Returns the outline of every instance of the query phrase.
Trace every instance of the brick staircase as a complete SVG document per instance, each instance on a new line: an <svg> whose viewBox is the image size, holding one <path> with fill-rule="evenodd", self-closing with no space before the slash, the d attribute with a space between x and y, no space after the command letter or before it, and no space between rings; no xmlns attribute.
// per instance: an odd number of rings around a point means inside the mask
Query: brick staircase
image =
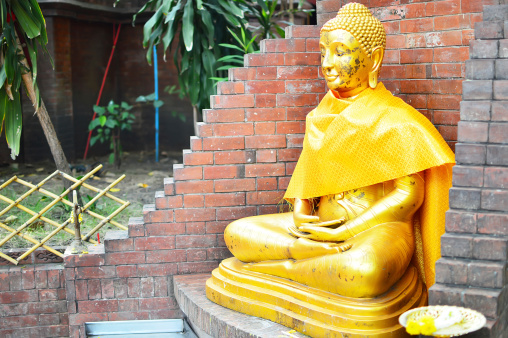
<svg viewBox="0 0 508 338"><path fill-rule="evenodd" d="M164 191L155 192L155 203L143 206L143 217L131 218L127 231L109 231L102 245L92 246L87 255L66 257L64 262L71 337L84 337L84 322L93 321L174 318L182 316L173 294L173 275L211 272L222 259L231 256L223 240L224 227L232 220L252 215L278 212L277 205L281 200L301 150L305 116L319 101L325 91L325 84L319 75L318 28L311 26L293 26L287 29L287 39L266 40L261 43L261 53L245 55L245 67L230 70L229 81L218 84L218 95L211 97L212 108L203 112L204 122L199 124L199 135L191 138L191 149L183 151L183 164L173 165L174 177L164 179Z"/></svg>
<svg viewBox="0 0 508 338"><path fill-rule="evenodd" d="M463 100L461 104L461 120L458 125L458 142L456 146L456 164L453 174L453 186L450 191L450 209L447 213L446 232L441 240L442 250L442 257L436 264L436 283L430 290L430 304L445 304L469 307L484 313L488 319L488 329L478 334L482 337L508 337L508 275L507 271L508 247L508 107L508 24L508 5L484 6L483 21L475 24L475 39L470 42L470 60L466 61L466 79L463 83Z"/></svg>

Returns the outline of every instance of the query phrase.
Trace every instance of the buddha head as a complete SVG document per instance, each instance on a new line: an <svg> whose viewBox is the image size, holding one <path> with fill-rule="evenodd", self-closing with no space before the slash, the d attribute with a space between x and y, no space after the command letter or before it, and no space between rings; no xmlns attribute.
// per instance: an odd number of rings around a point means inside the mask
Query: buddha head
<svg viewBox="0 0 508 338"><path fill-rule="evenodd" d="M328 86L337 97L350 97L356 95L368 87L373 88L377 86L378 76L382 63L386 41L386 34L383 26L379 20L373 16L369 10L364 5L356 3L349 3L341 8L336 17L323 24L320 35L320 43L322 71Z"/></svg>

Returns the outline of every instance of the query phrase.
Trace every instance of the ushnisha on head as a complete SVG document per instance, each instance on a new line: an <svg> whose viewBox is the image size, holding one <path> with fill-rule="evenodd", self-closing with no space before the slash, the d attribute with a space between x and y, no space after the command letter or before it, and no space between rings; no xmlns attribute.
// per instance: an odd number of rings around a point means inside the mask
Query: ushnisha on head
<svg viewBox="0 0 508 338"><path fill-rule="evenodd" d="M321 30L320 42L322 70L328 85L335 95L341 97L348 97L356 95L368 87L375 88L384 53L386 42L386 34L383 26L379 20L372 15L368 8L361 4L355 3L349 3L341 8L336 17L325 23Z"/></svg>

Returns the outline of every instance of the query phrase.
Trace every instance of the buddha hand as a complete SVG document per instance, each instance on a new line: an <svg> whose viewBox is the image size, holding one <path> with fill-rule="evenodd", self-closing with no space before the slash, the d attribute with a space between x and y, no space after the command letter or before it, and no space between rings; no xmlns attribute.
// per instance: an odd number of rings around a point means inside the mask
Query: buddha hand
<svg viewBox="0 0 508 338"><path fill-rule="evenodd" d="M318 241L335 242L345 241L351 237L349 232L346 227L341 227L346 221L345 217L340 219L325 222L313 223L304 223L297 229L292 228L288 229L292 232L292 234L299 238L305 238ZM329 228L329 226L335 226L340 225L336 228Z"/></svg>
<svg viewBox="0 0 508 338"><path fill-rule="evenodd" d="M313 207L313 202L307 199L303 199L295 198L294 204L293 219L296 227L299 227L303 224L311 223L315 222L319 222L319 217L311 215Z"/></svg>

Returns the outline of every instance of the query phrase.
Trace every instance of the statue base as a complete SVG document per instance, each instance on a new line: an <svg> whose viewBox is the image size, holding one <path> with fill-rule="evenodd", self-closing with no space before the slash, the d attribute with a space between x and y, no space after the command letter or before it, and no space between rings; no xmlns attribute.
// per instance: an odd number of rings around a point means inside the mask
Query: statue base
<svg viewBox="0 0 508 338"><path fill-rule="evenodd" d="M314 337L404 337L408 336L398 321L398 317L409 309L426 305L427 301L427 292L418 275L416 268L410 267L401 279L389 291L375 298L350 298L309 287L283 278L250 271L243 268L244 263L235 258L225 259L212 273L212 277L206 282L206 293L208 298L215 303L239 312L271 320L305 334Z"/></svg>

